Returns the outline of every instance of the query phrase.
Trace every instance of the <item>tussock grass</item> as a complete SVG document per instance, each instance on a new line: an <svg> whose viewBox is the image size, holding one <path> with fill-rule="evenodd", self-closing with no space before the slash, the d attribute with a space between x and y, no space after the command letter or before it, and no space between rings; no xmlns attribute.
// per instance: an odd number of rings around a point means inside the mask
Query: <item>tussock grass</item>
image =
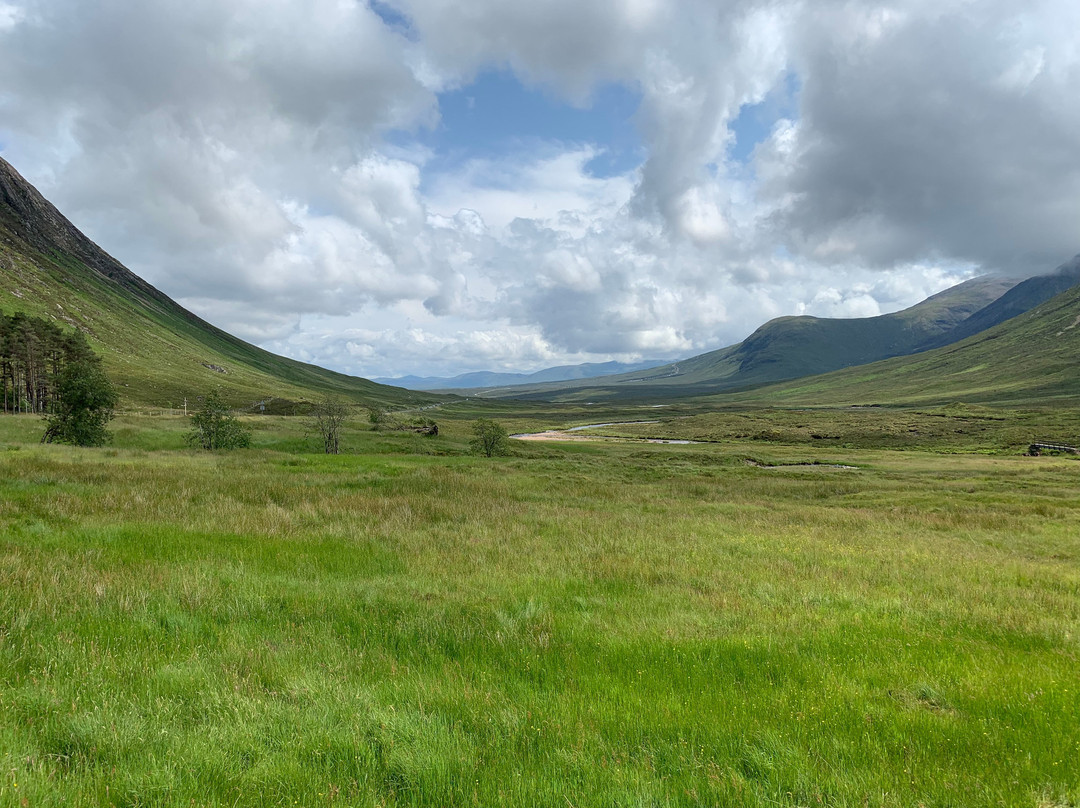
<svg viewBox="0 0 1080 808"><path fill-rule="evenodd" d="M36 805L752 805L1071 805L1080 792L1080 490L1076 460L767 445L769 462L819 461L858 469L748 467L747 445L663 446L616 444L518 446L514 457L484 460L462 454L467 431L452 423L437 440L353 433L342 457L299 453L306 439L294 422L266 420L253 450L217 455L169 449L178 430L132 419L116 448L105 452L29 444L29 420L0 423L0 621L0 805Z"/></svg>

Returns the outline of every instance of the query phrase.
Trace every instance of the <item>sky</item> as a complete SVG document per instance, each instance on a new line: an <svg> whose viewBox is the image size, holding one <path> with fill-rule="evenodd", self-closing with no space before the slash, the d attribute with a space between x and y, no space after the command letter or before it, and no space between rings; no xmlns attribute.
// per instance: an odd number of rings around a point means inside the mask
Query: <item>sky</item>
<svg viewBox="0 0 1080 808"><path fill-rule="evenodd" d="M1047 272L1080 251L1080 7L1074 0L457 0L0 0L0 153L100 246L180 303L222 328L278 353L362 376L447 375L476 370L528 371L568 363L686 357L737 342L772 317L791 314L846 317L893 312L980 272Z"/></svg>

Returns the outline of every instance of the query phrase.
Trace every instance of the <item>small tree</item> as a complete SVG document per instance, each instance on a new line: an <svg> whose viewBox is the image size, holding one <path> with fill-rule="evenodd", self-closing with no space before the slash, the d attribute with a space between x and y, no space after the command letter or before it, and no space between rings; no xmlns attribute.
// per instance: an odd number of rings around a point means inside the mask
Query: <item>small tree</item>
<svg viewBox="0 0 1080 808"><path fill-rule="evenodd" d="M322 438L325 454L340 454L339 441L340 432L350 413L351 407L340 399L328 395L313 406L312 413L315 428Z"/></svg>
<svg viewBox="0 0 1080 808"><path fill-rule="evenodd" d="M85 446L102 446L112 437L105 426L112 419L118 396L112 384L102 369L100 360L89 354L68 363L59 374L56 380L56 396L46 420L47 426L41 440L43 443L54 442Z"/></svg>
<svg viewBox="0 0 1080 808"><path fill-rule="evenodd" d="M388 417L386 409L379 404L374 404L368 407L369 419L372 430L379 430L387 425Z"/></svg>
<svg viewBox="0 0 1080 808"><path fill-rule="evenodd" d="M215 389L205 396L202 406L190 418L192 428L187 437L188 442L191 446L209 450L243 448L250 446L251 438L251 430L239 422L226 404L219 389Z"/></svg>
<svg viewBox="0 0 1080 808"><path fill-rule="evenodd" d="M509 448L507 431L498 423L488 419L478 419L473 425L474 437L470 443L474 452L490 457L507 454Z"/></svg>

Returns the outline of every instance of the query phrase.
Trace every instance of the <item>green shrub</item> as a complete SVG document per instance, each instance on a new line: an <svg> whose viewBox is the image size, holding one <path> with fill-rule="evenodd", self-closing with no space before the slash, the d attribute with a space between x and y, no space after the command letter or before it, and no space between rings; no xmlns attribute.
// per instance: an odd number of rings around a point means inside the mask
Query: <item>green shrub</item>
<svg viewBox="0 0 1080 808"><path fill-rule="evenodd" d="M488 419L478 419L473 426L474 439L469 443L475 453L482 454L488 457L507 454L509 450L508 433L499 423Z"/></svg>
<svg viewBox="0 0 1080 808"><path fill-rule="evenodd" d="M55 399L51 406L51 411L46 418L47 425L41 441L45 443L54 442L85 446L102 446L112 437L105 427L112 418L118 395L102 368L100 361L91 354L66 364L55 380Z"/></svg>
<svg viewBox="0 0 1080 808"><path fill-rule="evenodd" d="M251 442L251 431L241 423L225 403L220 390L215 389L205 396L202 407L190 417L192 428L187 437L189 445L207 450L245 448L249 447Z"/></svg>

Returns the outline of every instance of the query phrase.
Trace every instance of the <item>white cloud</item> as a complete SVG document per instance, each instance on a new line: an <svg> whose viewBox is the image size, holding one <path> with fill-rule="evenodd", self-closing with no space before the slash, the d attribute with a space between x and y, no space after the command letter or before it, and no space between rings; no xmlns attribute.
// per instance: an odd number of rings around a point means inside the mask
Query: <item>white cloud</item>
<svg viewBox="0 0 1080 808"><path fill-rule="evenodd" d="M619 176L599 180L587 173L585 165L597 155L595 148L556 151L539 156L523 155L493 160L471 160L455 172L434 177L427 195L430 208L437 214L450 218L462 209L476 212L486 226L502 228L519 218L544 222L557 220L564 213L596 213L603 210L609 217L629 200L633 190L632 178Z"/></svg>
<svg viewBox="0 0 1080 808"><path fill-rule="evenodd" d="M1072 101L1080 79L1080 6L1065 0L1037 0L1021 8L1004 0L872 0L868 2L590 0L508 3L503 0L390 0L410 25L390 27L365 3L333 0L158 0L126 6L62 0L0 0L0 143L8 158L95 239L132 268L215 322L291 355L370 375L515 367L702 351L735 341L772 316L802 311L823 316L865 316L906 306L984 267L1043 272L1078 250L1080 211L1080 107ZM584 107L601 84L615 81L641 94L636 119L645 150L642 166L622 176L597 178L588 169L605 144L538 141L507 154L454 163L411 141L409 133L439 126L438 90L467 85L480 70L503 67L550 95ZM791 87L797 95L745 166L728 163L739 111Z"/></svg>
<svg viewBox="0 0 1080 808"><path fill-rule="evenodd" d="M23 20L23 12L19 7L6 3L0 3L0 33L8 31L16 27Z"/></svg>

